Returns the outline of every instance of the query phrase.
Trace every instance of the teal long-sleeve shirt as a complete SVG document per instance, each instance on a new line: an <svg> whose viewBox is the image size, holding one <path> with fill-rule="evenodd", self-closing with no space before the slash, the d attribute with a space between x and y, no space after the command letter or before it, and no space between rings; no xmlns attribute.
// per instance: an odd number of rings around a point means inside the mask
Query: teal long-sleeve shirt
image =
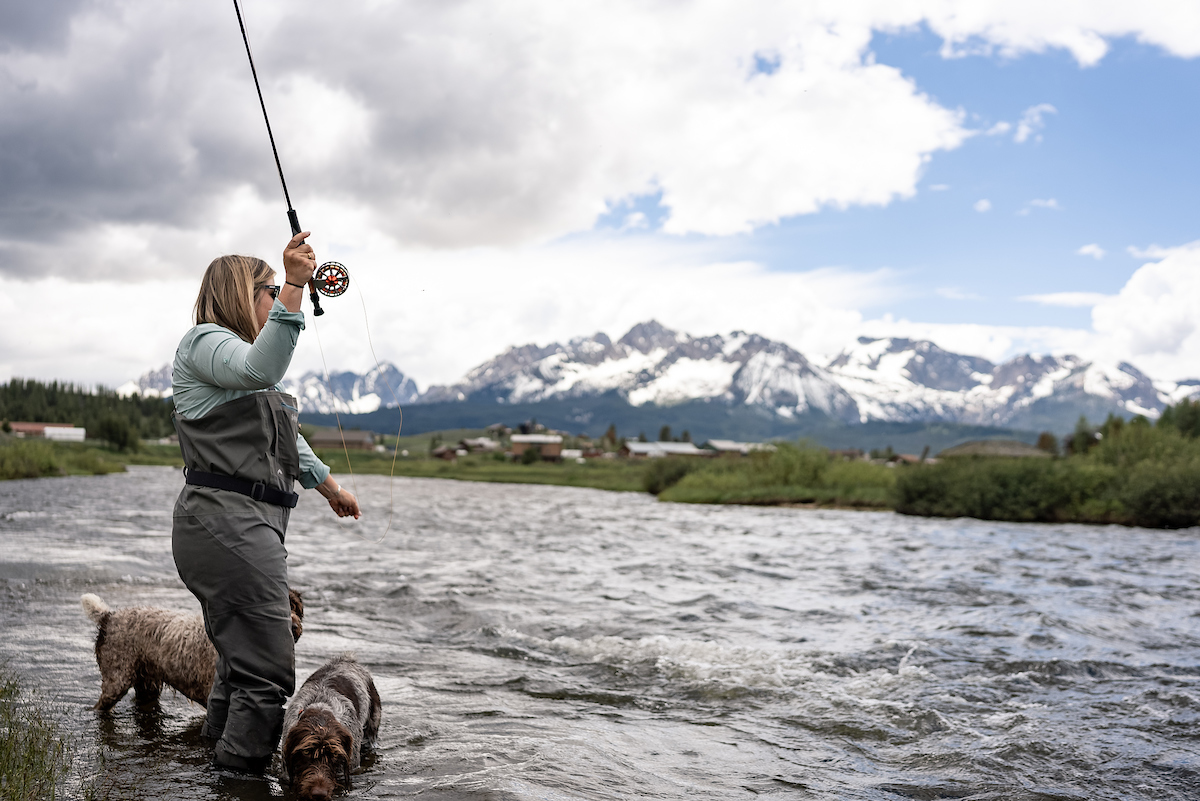
<svg viewBox="0 0 1200 801"><path fill-rule="evenodd" d="M227 328L211 323L198 324L186 333L178 346L173 365L173 397L177 413L187 420L202 417L223 403L260 391L281 389L280 383L289 365L300 332L304 327L304 313L289 311L276 299L265 325L253 344L247 343ZM327 479L330 468L318 459L304 438L297 435L300 471L299 482L310 490Z"/></svg>

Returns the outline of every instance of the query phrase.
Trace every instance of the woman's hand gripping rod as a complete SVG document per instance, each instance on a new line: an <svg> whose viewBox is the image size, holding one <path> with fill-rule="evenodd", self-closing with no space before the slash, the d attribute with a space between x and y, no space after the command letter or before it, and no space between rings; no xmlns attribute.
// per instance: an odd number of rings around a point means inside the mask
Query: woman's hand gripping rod
<svg viewBox="0 0 1200 801"><path fill-rule="evenodd" d="M314 316L320 316L324 314L324 310L320 307L319 296L316 286L315 277L308 280L308 287L310 291L310 299L312 303ZM289 208L287 213L293 236L300 234L302 230L298 220L298 216L295 210L291 208L289 202ZM300 241L301 245L305 240Z"/></svg>
<svg viewBox="0 0 1200 801"><path fill-rule="evenodd" d="M238 0L233 0L234 5L266 126L287 206L287 213L293 237L302 232L297 214L292 206L261 90ZM322 316L324 312L320 305L318 291L329 296L336 296L344 293L348 285L348 272L344 266L336 262L328 262L317 269L308 282L314 316Z"/></svg>

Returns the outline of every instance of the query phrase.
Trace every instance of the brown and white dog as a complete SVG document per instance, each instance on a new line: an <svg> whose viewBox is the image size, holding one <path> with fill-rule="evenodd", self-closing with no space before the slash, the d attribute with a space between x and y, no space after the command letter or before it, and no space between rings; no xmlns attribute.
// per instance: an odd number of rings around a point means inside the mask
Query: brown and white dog
<svg viewBox="0 0 1200 801"><path fill-rule="evenodd" d="M359 767L362 750L373 746L380 725L381 701L370 674L351 654L342 654L328 662L309 677L292 699L285 714L282 750L283 779L292 781L298 797L306 801L325 801L340 788L350 790L350 773Z"/></svg>
<svg viewBox="0 0 1200 801"><path fill-rule="evenodd" d="M158 699L164 683L204 707L214 680L217 653L206 635L202 616L149 607L132 607L112 610L96 595L89 593L80 597L85 614L99 627L95 643L95 655L102 679L101 696L94 709L109 710L133 687L139 703ZM301 636L304 607L300 592L289 588L292 633L295 641Z"/></svg>

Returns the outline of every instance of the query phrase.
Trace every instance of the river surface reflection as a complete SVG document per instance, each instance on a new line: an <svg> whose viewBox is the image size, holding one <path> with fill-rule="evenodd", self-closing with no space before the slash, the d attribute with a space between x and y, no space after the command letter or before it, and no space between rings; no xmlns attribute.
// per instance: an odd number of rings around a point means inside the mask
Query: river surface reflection
<svg viewBox="0 0 1200 801"><path fill-rule="evenodd" d="M389 480L361 476L356 481L368 515L357 527L341 525L315 493L304 494L287 537L291 582L305 593L308 614L296 654L300 681L336 652L354 651L373 673L385 706L378 752L355 781L353 798L504 799L752 798L873 799L1195 799L1200 793L1200 532L931 520L876 513L664 504L648 496L566 488L396 478L394 529L373 545L388 517ZM209 770L210 749L198 736L204 710L167 691L158 704L138 708L130 694L108 715L90 710L99 693L92 627L78 606L81 593L94 591L111 606L149 605L199 611L177 577L170 551L170 510L182 478L174 469L134 467L127 475L0 482L0 658L59 703L100 788L113 798L254 799L286 796L276 781L231 780Z"/></svg>

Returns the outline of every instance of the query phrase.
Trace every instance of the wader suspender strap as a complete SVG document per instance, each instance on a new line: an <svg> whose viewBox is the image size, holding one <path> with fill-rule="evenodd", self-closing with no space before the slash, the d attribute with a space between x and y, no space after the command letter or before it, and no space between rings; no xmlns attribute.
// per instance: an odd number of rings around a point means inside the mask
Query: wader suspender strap
<svg viewBox="0 0 1200 801"><path fill-rule="evenodd" d="M299 495L294 492L286 492L268 486L261 482L253 482L219 474L185 468L184 471L186 484L230 491L251 497L252 499L279 506L293 508L297 506Z"/></svg>

